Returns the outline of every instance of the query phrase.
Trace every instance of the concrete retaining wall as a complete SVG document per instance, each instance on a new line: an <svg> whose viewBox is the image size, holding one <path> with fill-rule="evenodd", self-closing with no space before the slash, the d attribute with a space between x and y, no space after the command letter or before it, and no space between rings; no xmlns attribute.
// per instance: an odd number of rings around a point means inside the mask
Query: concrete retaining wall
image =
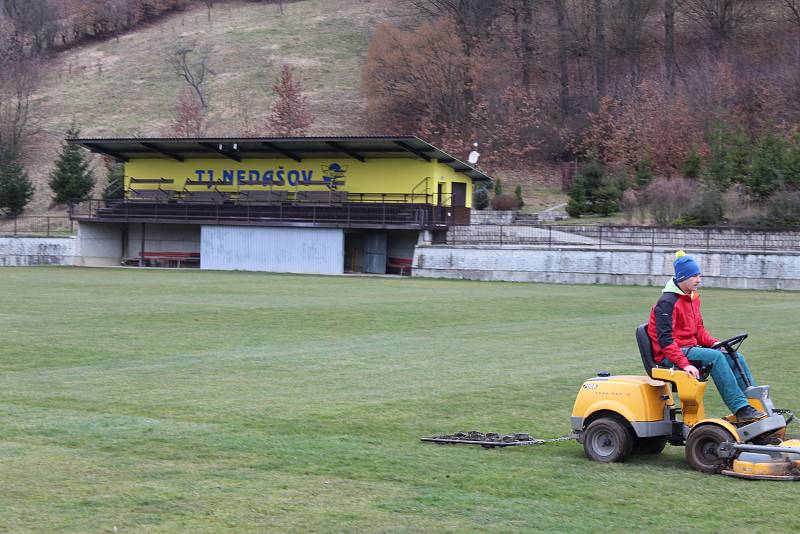
<svg viewBox="0 0 800 534"><path fill-rule="evenodd" d="M509 210L472 210L470 214L470 220L472 225L490 224L505 225L512 224L515 218L516 212Z"/></svg>
<svg viewBox="0 0 800 534"><path fill-rule="evenodd" d="M0 237L0 266L63 265L73 265L79 263L79 253L78 240L74 237Z"/></svg>
<svg viewBox="0 0 800 534"><path fill-rule="evenodd" d="M78 242L81 256L74 264L85 266L119 266L122 254L122 224L95 223L83 222L78 224Z"/></svg>
<svg viewBox="0 0 800 534"><path fill-rule="evenodd" d="M590 284L635 285L661 286L672 273L673 250L640 250L554 249L520 246L459 246L418 244L415 250L413 276L484 280ZM800 254L771 252L749 253L735 252L693 253L702 266L705 287L800 290ZM119 245L112 232L108 235L82 227L83 242L74 237L0 237L0 266L57 265L86 265L92 257L94 264L113 264ZM87 248L88 257L81 256L81 248Z"/></svg>
<svg viewBox="0 0 800 534"><path fill-rule="evenodd" d="M674 250L606 250L571 248L567 249L514 246L479 246L419 245L415 251L413 276L482 280L587 284L638 285L661 286L673 273ZM800 254L786 253L715 253L693 253L703 268L703 285L709 287L800 290Z"/></svg>

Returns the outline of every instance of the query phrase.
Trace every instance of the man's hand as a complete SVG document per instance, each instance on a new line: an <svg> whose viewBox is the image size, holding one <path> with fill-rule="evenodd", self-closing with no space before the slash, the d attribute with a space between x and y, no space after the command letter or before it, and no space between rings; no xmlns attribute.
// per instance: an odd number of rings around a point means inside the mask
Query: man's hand
<svg viewBox="0 0 800 534"><path fill-rule="evenodd" d="M693 365L689 365L683 368L683 370L688 374L694 378L699 379L700 374L698 369Z"/></svg>

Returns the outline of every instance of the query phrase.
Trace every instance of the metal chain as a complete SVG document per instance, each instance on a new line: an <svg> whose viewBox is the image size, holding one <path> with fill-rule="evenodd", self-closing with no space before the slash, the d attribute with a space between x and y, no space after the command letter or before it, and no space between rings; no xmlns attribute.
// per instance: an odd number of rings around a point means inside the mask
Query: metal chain
<svg viewBox="0 0 800 534"><path fill-rule="evenodd" d="M795 421L795 416L791 409L773 409L773 413L775 413L783 415L786 421L787 427L794 419Z"/></svg>
<svg viewBox="0 0 800 534"><path fill-rule="evenodd" d="M536 440L542 443L550 443L557 442L568 441L576 439L573 435L569 434L564 436L556 438L552 438L540 439Z"/></svg>
<svg viewBox="0 0 800 534"><path fill-rule="evenodd" d="M539 445L547 443L552 443L571 440L575 439L575 436L571 434L556 438L535 438L526 433L521 433L502 435L495 433L484 433L476 431L458 432L453 434L425 437L420 438L421 441L440 443L480 445L486 447L496 447L530 445Z"/></svg>

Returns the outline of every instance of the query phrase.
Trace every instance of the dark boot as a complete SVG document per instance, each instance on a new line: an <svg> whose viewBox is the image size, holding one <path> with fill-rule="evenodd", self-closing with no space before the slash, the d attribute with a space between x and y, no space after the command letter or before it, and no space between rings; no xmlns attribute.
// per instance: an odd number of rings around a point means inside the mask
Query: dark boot
<svg viewBox="0 0 800 534"><path fill-rule="evenodd" d="M735 416L738 423L750 422L758 420L767 417L765 413L755 409L751 405L747 405L736 411Z"/></svg>

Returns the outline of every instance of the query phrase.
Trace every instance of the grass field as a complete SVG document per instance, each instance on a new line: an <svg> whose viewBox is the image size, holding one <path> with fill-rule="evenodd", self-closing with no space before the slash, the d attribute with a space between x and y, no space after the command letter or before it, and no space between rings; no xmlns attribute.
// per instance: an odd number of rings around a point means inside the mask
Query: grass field
<svg viewBox="0 0 800 534"><path fill-rule="evenodd" d="M325 277L191 271L53 268L7 268L0 271L0 532L318 532L345 531L752 532L799 531L799 484L744 481L691 471L680 448L668 447L662 455L614 465L589 463L576 442L493 450L419 443L418 436L462 430L526 431L540 438L567 434L572 401L582 380L601 370L638 374L642 371L632 332L659 293L657 288L490 283L386 278ZM800 303L797 293L705 290L704 307L707 326L720 338L746 330L752 335L743 347L760 383L771 383L777 406L798 408L797 327ZM707 396L711 415L724 412L712 387Z"/></svg>

